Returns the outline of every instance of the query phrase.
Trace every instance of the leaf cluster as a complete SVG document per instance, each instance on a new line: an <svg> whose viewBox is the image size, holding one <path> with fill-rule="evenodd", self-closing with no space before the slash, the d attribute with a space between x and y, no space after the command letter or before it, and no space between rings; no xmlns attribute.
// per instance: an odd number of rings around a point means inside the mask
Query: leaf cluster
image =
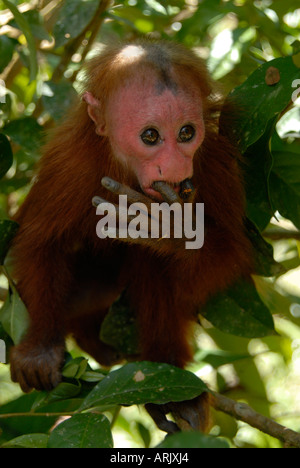
<svg viewBox="0 0 300 468"><path fill-rule="evenodd" d="M46 448L113 448L113 439L111 428L113 421L113 415L116 405L129 405L152 403L160 404L175 401L191 399L207 390L206 385L192 373L169 365L146 362L131 363L105 374L101 372L92 370L84 358L70 359L63 369L64 380L51 392L34 392L29 395L25 395L14 401L0 408L0 416L2 433L0 439L3 448L29 448L33 447ZM212 448L229 447L225 441L211 436L205 436L200 433L188 438L188 447L208 446ZM185 432L167 438L159 447L185 447L187 442ZM49 432L59 414L65 418ZM144 440L147 435L147 430L144 426ZM34 428L38 428L38 433L34 432Z"/></svg>
<svg viewBox="0 0 300 468"><path fill-rule="evenodd" d="M8 288L0 314L0 338L9 346L20 341L28 326L28 315L9 273L9 245L18 228L11 217L28 192L46 131L59 122L81 87L82 76L79 70L84 60L106 41L132 38L147 35L177 41L195 49L207 59L210 70L228 94L228 102L237 104L238 114L232 117L232 136L237 142L243 155L241 164L245 183L247 216L245 227L254 247L257 276L250 282L239 282L227 291L215 296L199 313L205 337L213 342L213 347L196 354L196 371L208 365L215 371L217 389L227 391L231 389L230 379L224 377L224 366L232 366L237 383L232 391L233 396L248 401L259 410L269 414L271 409L264 382L249 349L255 342L288 363L292 360L292 339L299 336L299 323L300 289L284 288L284 278L299 266L300 193L299 142L299 109L296 99L300 93L299 19L298 0L265 2L204 0L200 2L137 0L114 1L98 0L66 0L27 2L25 9L18 0L0 0L0 263L8 280ZM195 389L189 388L190 374L164 365L144 363L127 365L107 375L101 371L93 371L84 359L67 361L64 371L65 381L51 393L25 395L0 407L0 430L4 446L52 447L63 446L112 446L113 407L193 398ZM132 355L136 348L136 334L134 316L121 301L113 305L101 331L101 339ZM223 440L195 435L182 434L166 440L167 446L223 446ZM237 445L238 425L219 416L216 420L221 432ZM152 436L144 424L139 422L137 432L147 447ZM49 433L59 414L71 416ZM195 377L197 392L203 391L202 382ZM120 415L118 419L127 429L129 425ZM145 376L144 380L136 381L133 376ZM100 431L92 431L96 424Z"/></svg>

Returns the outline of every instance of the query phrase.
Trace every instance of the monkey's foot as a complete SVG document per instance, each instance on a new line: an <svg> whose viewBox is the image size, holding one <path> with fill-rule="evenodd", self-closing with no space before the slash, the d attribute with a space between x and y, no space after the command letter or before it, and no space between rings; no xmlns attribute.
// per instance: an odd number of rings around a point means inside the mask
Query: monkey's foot
<svg viewBox="0 0 300 468"><path fill-rule="evenodd" d="M13 348L10 355L11 375L12 380L19 383L23 391L26 393L33 389L49 391L58 385L61 380L61 370L64 359L64 344L61 344L46 348L39 346L33 347L24 342Z"/></svg>
<svg viewBox="0 0 300 468"><path fill-rule="evenodd" d="M162 405L158 405L150 403L145 405L147 411L154 421L159 429L170 434L182 430L196 430L205 432L209 426L209 397L208 393L204 393L193 399L180 402L172 402ZM173 415L175 422L168 420L165 416L170 413Z"/></svg>

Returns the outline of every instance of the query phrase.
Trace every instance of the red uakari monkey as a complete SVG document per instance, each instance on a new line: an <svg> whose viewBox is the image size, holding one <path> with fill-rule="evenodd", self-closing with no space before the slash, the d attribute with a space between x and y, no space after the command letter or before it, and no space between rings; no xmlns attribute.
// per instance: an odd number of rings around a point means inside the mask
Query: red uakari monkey
<svg viewBox="0 0 300 468"><path fill-rule="evenodd" d="M20 227L12 247L14 274L20 294L28 309L31 321L27 336L11 353L11 374L25 392L31 389L51 389L60 382L65 346L65 337L70 334L76 339L80 347L92 355L100 364L109 365L119 359L118 352L99 340L99 329L107 310L125 289L130 306L137 316L140 359L170 363L182 367L192 359L190 346L191 326L196 319L199 309L209 297L251 271L251 248L244 229L244 194L235 148L224 132L219 131L220 103L214 92L214 86L202 61L191 51L169 42L146 40L133 43L107 47L88 63L84 92L65 120L54 132L44 150L36 180L16 217ZM126 194L130 203L141 202L149 206L154 201L189 203L205 203L205 239L201 249L186 249L184 238L154 238L100 239L96 233L97 217L91 201L96 195L109 202L117 204L119 194Z"/></svg>

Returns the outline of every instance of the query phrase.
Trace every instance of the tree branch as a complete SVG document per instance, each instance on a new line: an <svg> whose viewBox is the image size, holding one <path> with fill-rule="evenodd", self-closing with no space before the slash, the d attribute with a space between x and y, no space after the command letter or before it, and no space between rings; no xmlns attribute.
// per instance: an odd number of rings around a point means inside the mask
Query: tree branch
<svg viewBox="0 0 300 468"><path fill-rule="evenodd" d="M211 392L211 405L217 410L228 414L234 417L235 419L240 420L259 430L280 440L287 446L297 447L300 448L300 434L279 424L276 422L258 413L244 403L235 401L215 392Z"/></svg>
<svg viewBox="0 0 300 468"><path fill-rule="evenodd" d="M277 228L270 228L268 229L262 233L263 237L265 237L271 240L278 240L291 239L300 240L300 231L293 229L287 230L289 229Z"/></svg>

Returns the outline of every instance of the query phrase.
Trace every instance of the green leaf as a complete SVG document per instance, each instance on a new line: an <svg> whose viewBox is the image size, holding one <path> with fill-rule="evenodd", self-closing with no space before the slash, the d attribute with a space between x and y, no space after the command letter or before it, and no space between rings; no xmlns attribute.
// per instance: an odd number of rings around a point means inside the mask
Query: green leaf
<svg viewBox="0 0 300 468"><path fill-rule="evenodd" d="M1 133L0 136L0 179L4 176L11 166L13 162L13 155L10 143L8 139L5 135Z"/></svg>
<svg viewBox="0 0 300 468"><path fill-rule="evenodd" d="M36 77L38 69L36 50L34 37L33 37L30 26L28 22L23 14L19 12L18 8L9 0L3 0L3 2L7 8L9 8L14 16L14 18L20 29L24 33L27 43L29 52L30 74L30 81L33 81Z"/></svg>
<svg viewBox="0 0 300 468"><path fill-rule="evenodd" d="M255 71L244 83L233 90L230 94L228 98L238 104L242 105L243 112L238 125L235 130L236 137L242 152L248 147L256 142L263 134L269 121L280 114L287 106L290 102L293 91L292 84L295 79L300 78L300 69L294 64L291 56L272 60L264 64ZM280 81L272 86L266 84L265 78L267 70L271 67L278 69L280 76Z"/></svg>
<svg viewBox="0 0 300 468"><path fill-rule="evenodd" d="M151 441L151 434L148 428L144 426L141 422L137 422L136 425L137 430L140 436L143 441L144 446L147 448L149 448Z"/></svg>
<svg viewBox="0 0 300 468"><path fill-rule="evenodd" d="M172 448L176 449L193 448L230 448L228 443L223 439L203 434L199 432L179 432L166 437L164 441L157 446L157 448ZM182 464L184 463L184 459L182 459ZM159 456L159 453L156 455ZM184 457L184 454L181 455Z"/></svg>
<svg viewBox="0 0 300 468"><path fill-rule="evenodd" d="M69 40L78 37L92 19L99 5L99 0L85 0L84 2L81 0L65 0L59 14L58 20L57 20L53 30L53 34L55 39L56 48L65 45Z"/></svg>
<svg viewBox="0 0 300 468"><path fill-rule="evenodd" d="M190 372L178 368L167 364L154 363L150 362L138 362L124 365L123 367L110 373L100 382L95 387L85 399L82 404L81 410L97 406L103 408L108 408L114 405L123 405L144 404L150 402L160 404L166 403L172 401L180 401L192 399L207 390L206 386L200 379Z"/></svg>
<svg viewBox="0 0 300 468"><path fill-rule="evenodd" d="M273 276L279 275L285 272L285 268L279 263L274 260L273 253L273 249L272 245L265 241L256 227L249 219L246 219L245 222L246 231L248 236L251 241L254 248L254 252L255 274L268 277Z"/></svg>
<svg viewBox="0 0 300 468"><path fill-rule="evenodd" d="M270 191L272 202L281 215L292 221L299 230L300 228L300 151L298 141L290 144L281 140L277 134L275 134L272 140L272 152L274 161L270 179Z"/></svg>
<svg viewBox="0 0 300 468"><path fill-rule="evenodd" d="M65 114L67 109L69 109L77 94L72 85L72 84L66 81L60 81L59 83L47 82L43 84L43 89L42 102L46 111L50 114L53 119L57 121L61 119Z"/></svg>
<svg viewBox="0 0 300 468"><path fill-rule="evenodd" d="M249 354L239 354L228 351L222 350L208 350L210 351L202 350L198 350L195 355L195 362L204 362L211 365L213 368L217 368L221 366L226 364L235 362L244 359L249 358Z"/></svg>
<svg viewBox="0 0 300 468"><path fill-rule="evenodd" d="M146 34L154 30L161 31L165 29L173 23L172 18L175 17L178 10L177 8L167 4L167 2L160 2L153 0L148 0L145 3L145 7L149 13L145 15L143 5L130 6L125 4L128 2L124 2L117 7L119 8L113 8L107 11L108 18L111 18L116 23L127 28L136 29L138 33Z"/></svg>
<svg viewBox="0 0 300 468"><path fill-rule="evenodd" d="M5 220L0 220L0 265L3 265L4 261L10 246L10 244L12 240L16 234L19 226L15 221L9 220L3 219Z"/></svg>
<svg viewBox="0 0 300 468"><path fill-rule="evenodd" d="M0 74L3 71L10 61L13 55L14 50L16 45L18 42L14 39L12 39L4 35L0 35Z"/></svg>
<svg viewBox="0 0 300 468"><path fill-rule="evenodd" d="M98 382L102 380L105 376L105 374L99 371L94 371L88 370L81 376L81 380L85 382L90 382L90 383L94 382Z"/></svg>
<svg viewBox="0 0 300 468"><path fill-rule="evenodd" d="M21 119L13 120L6 124L3 130L14 142L19 145L24 149L30 152L34 150L39 148L42 142L43 134L43 129L34 118L30 117L26 117Z"/></svg>
<svg viewBox="0 0 300 468"><path fill-rule="evenodd" d="M40 12L36 10L30 10L25 12L24 11L23 15L27 21L30 27L30 29L34 37L36 37L39 41L46 40L51 41L51 37L45 27L44 23L44 19Z"/></svg>
<svg viewBox="0 0 300 468"><path fill-rule="evenodd" d="M251 282L240 280L233 286L226 291L215 296L201 309L200 313L217 328L224 332L239 336L250 338L267 336L275 334L273 319L268 309L261 300L254 286Z"/></svg>
<svg viewBox="0 0 300 468"><path fill-rule="evenodd" d="M62 376L67 379L74 379L82 381L91 383L98 382L104 378L108 374L108 370L98 369L94 370L90 367L86 358L80 356L80 357L73 358L69 353L65 353L65 363L62 370Z"/></svg>
<svg viewBox="0 0 300 468"><path fill-rule="evenodd" d="M10 286L9 293L0 311L0 320L5 330L13 340L14 344L19 344L28 329L29 323L29 316L27 310L18 293L16 289L11 285Z"/></svg>
<svg viewBox="0 0 300 468"><path fill-rule="evenodd" d="M48 444L48 448L113 448L113 441L110 428L110 424L108 420L104 415L89 413L85 414L78 414L73 416L60 424L51 432Z"/></svg>
<svg viewBox="0 0 300 468"><path fill-rule="evenodd" d="M71 378L80 379L81 377L85 372L88 364L88 360L84 358L80 357L74 359L69 362L63 367L62 374L64 377Z"/></svg>
<svg viewBox="0 0 300 468"><path fill-rule="evenodd" d="M272 166L273 159L270 150L270 140L272 136L276 122L276 118L270 119L262 136L252 145L248 147L244 155L242 167L242 172L244 176L247 205L246 209L247 215L256 225L261 231L267 226L274 213L274 209L271 204L269 190L269 178Z"/></svg>
<svg viewBox="0 0 300 468"><path fill-rule="evenodd" d="M1 439L5 442L14 437L20 436L25 434L46 433L48 432L57 420L57 416L53 416L49 413L48 417L42 416L37 417L34 413L31 417L32 406L40 392L33 392L28 394L24 394L20 397L10 401L6 404L0 405L0 414L3 415L10 413L15 413L16 416L5 419L1 419ZM63 408L58 408L54 405L52 406L51 411L66 411L66 403ZM26 417L20 417L18 413L27 413Z"/></svg>
<svg viewBox="0 0 300 468"><path fill-rule="evenodd" d="M51 404L57 402L70 399L75 397L80 394L81 390L81 384L75 384L67 382L60 382L54 389L49 392L40 393L40 397L36 404L34 405L33 409L38 409L51 403Z"/></svg>
<svg viewBox="0 0 300 468"><path fill-rule="evenodd" d="M42 434L36 433L34 434L30 434L22 435L11 440L5 443L0 447L4 448L47 448L48 440L49 436L45 434Z"/></svg>

